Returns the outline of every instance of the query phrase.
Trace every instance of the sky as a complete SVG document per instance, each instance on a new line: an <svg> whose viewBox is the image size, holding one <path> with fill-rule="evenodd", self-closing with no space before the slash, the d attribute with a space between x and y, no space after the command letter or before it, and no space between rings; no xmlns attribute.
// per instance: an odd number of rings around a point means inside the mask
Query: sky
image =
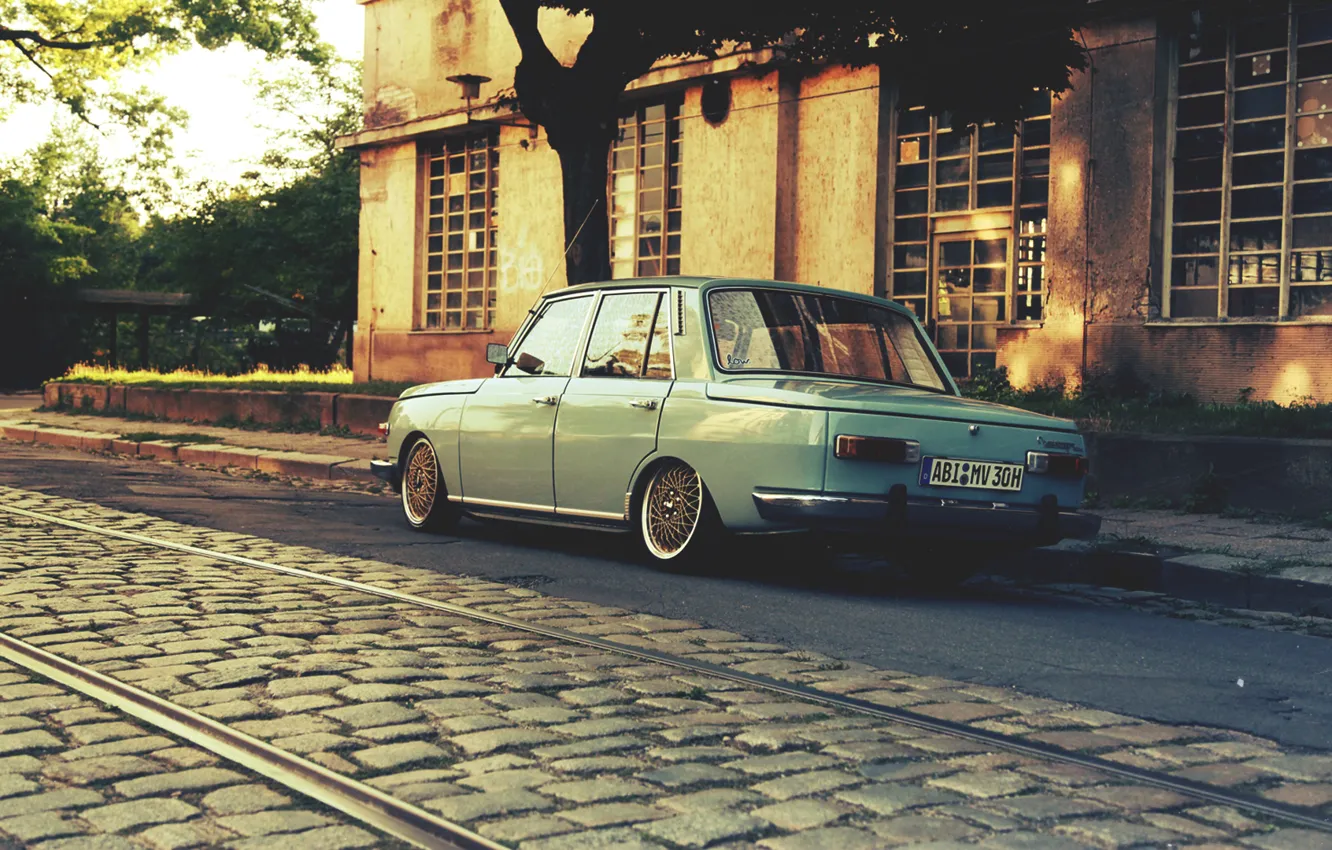
<svg viewBox="0 0 1332 850"><path fill-rule="evenodd" d="M262 125L280 123L256 104L246 79L266 64L263 55L235 44L220 50L210 51L196 47L162 60L157 67L122 78L122 87L132 89L142 84L167 97L170 103L186 110L190 117L188 127L176 131L175 146L178 161L194 176L232 183L251 167L267 147L268 133ZM364 9L353 0L313 0L320 36L334 47L341 59L361 60L363 52ZM60 107L47 105L21 107L6 121L0 123L0 159L19 157L47 138ZM126 140L109 127L102 132L101 151L110 160L126 154Z"/></svg>

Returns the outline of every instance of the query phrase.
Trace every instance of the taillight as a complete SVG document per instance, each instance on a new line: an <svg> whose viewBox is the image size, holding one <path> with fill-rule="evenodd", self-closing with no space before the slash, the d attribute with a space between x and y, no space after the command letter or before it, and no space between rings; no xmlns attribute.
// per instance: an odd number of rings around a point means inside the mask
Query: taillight
<svg viewBox="0 0 1332 850"><path fill-rule="evenodd" d="M378 432L381 437L387 438L389 434L390 427L388 422L383 422L378 425Z"/></svg>
<svg viewBox="0 0 1332 850"><path fill-rule="evenodd" d="M920 444L915 441L897 439L839 435L835 444L835 454L836 458L899 463L914 463L920 461Z"/></svg>
<svg viewBox="0 0 1332 850"><path fill-rule="evenodd" d="M1081 456L1061 454L1053 454L1041 452L1028 452L1026 466L1028 471L1035 474L1047 474L1060 477L1069 477L1076 478L1083 477L1087 472L1087 459Z"/></svg>

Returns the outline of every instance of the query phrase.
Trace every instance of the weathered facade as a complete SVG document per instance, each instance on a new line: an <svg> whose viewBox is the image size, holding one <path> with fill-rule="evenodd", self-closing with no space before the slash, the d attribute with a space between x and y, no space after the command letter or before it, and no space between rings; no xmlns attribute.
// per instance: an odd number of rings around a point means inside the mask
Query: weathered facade
<svg viewBox="0 0 1332 850"><path fill-rule="evenodd" d="M1016 384L1061 380L1075 384L1089 373L1127 372L1154 387L1216 400L1332 398L1332 106L1332 4L1300 5L1298 11L1258 21L1215 20L1207 15L1102 20L1084 32L1093 66L1058 100L1035 93L1029 117L1017 128L957 128L897 101L893 83L872 69L782 67L763 53L661 65L630 87L608 188L614 276L690 274L786 279L884 295L914 307L959 377L990 365L1005 366ZM559 165L540 130L497 102L511 84L519 52L497 0L363 0L367 14L365 66L366 130L343 141L362 151L360 305L356 358L357 379L428 380L488 374L484 343L507 341L541 291L564 285ZM557 56L570 62L590 22L549 11L542 19L543 34ZM474 101L446 78L460 73L489 77Z"/></svg>

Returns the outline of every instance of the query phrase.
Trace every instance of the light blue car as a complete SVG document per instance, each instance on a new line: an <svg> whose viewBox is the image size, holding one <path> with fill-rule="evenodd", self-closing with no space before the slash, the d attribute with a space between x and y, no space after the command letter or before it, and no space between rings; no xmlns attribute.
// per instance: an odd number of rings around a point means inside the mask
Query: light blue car
<svg viewBox="0 0 1332 850"><path fill-rule="evenodd" d="M919 543L972 541L986 547L1037 546L1097 534L1100 518L1080 512L1087 468L1085 445L1073 422L962 397L913 314L891 301L825 288L758 280L670 277L573 286L544 297L508 346L491 344L486 358L496 366L495 377L424 384L405 391L393 406L387 426L389 459L371 465L400 494L407 525L422 530L450 529L463 513L633 533L651 560L696 559L723 529L740 535L808 531L880 539L887 550Z"/></svg>

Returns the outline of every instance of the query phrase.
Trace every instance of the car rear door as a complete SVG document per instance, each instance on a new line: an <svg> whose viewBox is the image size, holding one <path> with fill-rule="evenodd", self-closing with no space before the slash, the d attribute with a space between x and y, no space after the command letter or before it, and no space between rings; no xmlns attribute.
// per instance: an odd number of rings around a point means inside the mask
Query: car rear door
<svg viewBox="0 0 1332 850"><path fill-rule="evenodd" d="M564 392L558 412L555 431L555 490L557 513L596 519L618 519L624 516L626 490L630 477L643 459L655 450L660 414L674 379L668 301L664 288L605 292L600 302L584 356Z"/></svg>
<svg viewBox="0 0 1332 850"><path fill-rule="evenodd" d="M464 502L481 506L548 511L554 510L553 435L559 402L567 386L594 296L588 295L548 301L525 335L510 352L510 362L498 377L486 381L465 405L460 426L459 455ZM519 369L520 360L528 364L534 371Z"/></svg>

